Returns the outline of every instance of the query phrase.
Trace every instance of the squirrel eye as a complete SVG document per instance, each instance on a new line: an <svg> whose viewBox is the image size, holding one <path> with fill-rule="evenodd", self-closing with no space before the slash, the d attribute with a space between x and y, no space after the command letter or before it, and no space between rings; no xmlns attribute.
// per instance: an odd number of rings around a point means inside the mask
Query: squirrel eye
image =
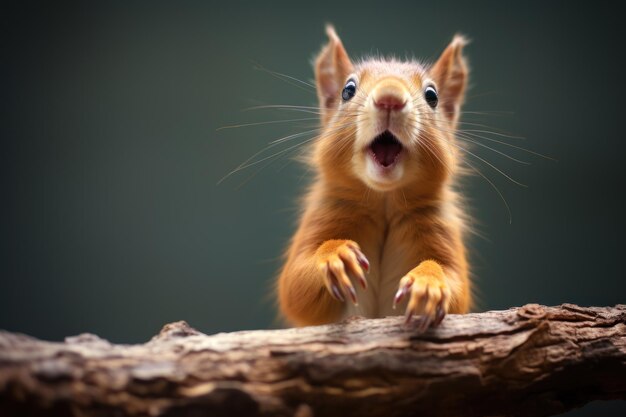
<svg viewBox="0 0 626 417"><path fill-rule="evenodd" d="M341 95L343 100L346 101L350 100L355 94L356 92L356 83L354 80L350 79L346 84L343 89Z"/></svg>
<svg viewBox="0 0 626 417"><path fill-rule="evenodd" d="M431 108L435 108L437 106L438 102L438 96L436 91L433 86L428 86L430 87L427 87L424 93L425 99L428 104Z"/></svg>

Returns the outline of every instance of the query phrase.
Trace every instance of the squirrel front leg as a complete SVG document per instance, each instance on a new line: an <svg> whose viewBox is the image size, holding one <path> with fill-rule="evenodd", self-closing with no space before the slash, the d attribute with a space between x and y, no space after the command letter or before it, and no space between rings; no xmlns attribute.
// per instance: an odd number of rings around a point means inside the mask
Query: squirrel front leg
<svg viewBox="0 0 626 417"><path fill-rule="evenodd" d="M400 279L399 288L394 298L393 303L394 308L406 296L408 300L405 312L407 324L415 314L421 316L416 324L417 331L424 331L430 326L435 326L439 325L447 313L466 313L469 309L471 298L464 247L461 240L459 231L452 228L439 228L438 233L429 233L428 227L421 226L422 241L412 249L417 257L421 256L423 260Z"/></svg>
<svg viewBox="0 0 626 417"><path fill-rule="evenodd" d="M338 321L343 311L347 300L357 303L354 283L358 283L365 289L367 285L364 273L369 271L369 263L357 242L347 239L332 239L337 236L346 237L354 236L354 231L349 231L350 222L340 227L329 225L327 230L315 215L305 216L289 250L287 261L278 281L278 293L281 312L289 321L298 326L323 324Z"/></svg>

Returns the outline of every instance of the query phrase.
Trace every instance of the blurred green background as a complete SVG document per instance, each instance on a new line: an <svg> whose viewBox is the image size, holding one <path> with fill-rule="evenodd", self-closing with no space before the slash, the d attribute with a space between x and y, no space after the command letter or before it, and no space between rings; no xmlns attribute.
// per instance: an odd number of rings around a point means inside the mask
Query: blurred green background
<svg viewBox="0 0 626 417"><path fill-rule="evenodd" d="M281 255L296 224L296 200L312 175L286 154L258 173L260 164L233 175L218 186L217 181L272 140L308 128L310 121L215 131L223 125L311 116L307 114L241 110L260 104L316 105L315 95L254 68L256 64L305 80L312 79L311 60L325 40L324 23L333 22L352 57L381 52L434 60L457 31L473 39L467 51L472 70L466 110L482 114L467 114L464 120L524 136L525 140L496 137L558 159L556 163L500 146L500 150L533 163L522 166L481 147L474 151L529 187L519 187L479 161L474 161L503 193L512 211L513 223L497 193L479 176L462 185L483 237L473 237L469 243L481 310L506 308L532 302L547 304L613 305L626 302L626 281L623 268L625 151L623 121L624 68L620 14L600 3L452 2L199 2L15 2L1 5L2 27L0 157L2 196L0 223L0 328L54 340L89 331L116 342L145 342L165 323L183 319L205 333L277 326L271 291Z"/></svg>

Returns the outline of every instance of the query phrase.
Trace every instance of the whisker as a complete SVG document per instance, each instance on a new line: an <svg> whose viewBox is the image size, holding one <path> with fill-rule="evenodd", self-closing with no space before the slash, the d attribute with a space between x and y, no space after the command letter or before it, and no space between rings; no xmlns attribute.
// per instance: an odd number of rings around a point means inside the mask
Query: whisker
<svg viewBox="0 0 626 417"><path fill-rule="evenodd" d="M269 124L273 124L293 122L303 121L318 120L318 118L301 118L299 119L290 119L276 120L259 122L247 123L235 125L230 125L221 127L216 129L216 131L235 128L247 127L265 125Z"/></svg>
<svg viewBox="0 0 626 417"><path fill-rule="evenodd" d="M253 61L254 67L255 69L263 71L269 73L269 74L286 82L285 78L294 81L312 89L314 93L317 87L310 83L304 81L292 76L278 72L274 71L264 67L258 63ZM301 87L300 88L308 92L312 92L308 89L305 89Z"/></svg>
<svg viewBox="0 0 626 417"><path fill-rule="evenodd" d="M462 134L457 134L457 138L464 140L485 148L501 155L515 162L526 165L531 165L531 163L517 159L503 152L481 143L477 141L461 135Z"/></svg>
<svg viewBox="0 0 626 417"><path fill-rule="evenodd" d="M289 135L270 142L269 145L254 154L243 162L232 171L225 176L217 183L218 185L233 174L264 161L272 158L290 150L296 148L317 138L317 136L307 139L295 145L291 146L276 153L256 161L252 162L255 158L270 149L284 142L298 138L310 134L317 134L321 128L316 128L310 130ZM346 136L352 135L356 129L356 122L348 122L350 123L341 124L323 132L324 135L333 134L346 128L347 127L353 127L352 131L346 132ZM262 168L270 164L266 164Z"/></svg>
<svg viewBox="0 0 626 417"><path fill-rule="evenodd" d="M455 136L464 135L466 139L469 139L468 136L476 140L481 139L496 143L528 153L539 157L557 162L558 160L554 158L528 149L517 145L511 144L507 142L474 133L472 130L466 130L462 129L456 130L450 130L437 127L438 130L455 135ZM484 131L487 134L494 133L496 132Z"/></svg>
<svg viewBox="0 0 626 417"><path fill-rule="evenodd" d="M464 135L462 131L458 131L446 130L439 128L435 127L434 129L436 129L441 132L451 133L458 139L466 141L487 149L499 154L511 160L521 164L528 165L532 165L529 162L518 159L499 150L484 144L470 137ZM445 138L446 143L449 143L449 139Z"/></svg>
<svg viewBox="0 0 626 417"><path fill-rule="evenodd" d="M471 134L471 136L500 144L506 146L517 149L524 152L535 155L539 157L557 162L558 160L549 156L530 150L519 146L502 141L495 139L487 137L474 134Z"/></svg>
<svg viewBox="0 0 626 417"><path fill-rule="evenodd" d="M487 92L478 93L470 95L468 95L464 98L467 100L475 98L483 97L493 95L498 94L501 92L499 91L485 91Z"/></svg>
<svg viewBox="0 0 626 417"><path fill-rule="evenodd" d="M269 156L263 158L259 160L245 164L246 165L241 165L218 181L218 185L226 179L237 172L242 171L240 170L246 169L252 166L254 166L262 162L280 155L291 150L311 141L315 139L314 137L304 140L304 141L288 147L277 152Z"/></svg>
<svg viewBox="0 0 626 417"><path fill-rule="evenodd" d="M469 161L463 160L463 161L470 169L478 174L489 183L491 187L495 190L504 204L506 208L509 218L509 224L512 224L512 213L509 205L501 192L493 182L487 177L478 169L472 165Z"/></svg>
<svg viewBox="0 0 626 417"><path fill-rule="evenodd" d="M284 105L262 105L260 106L256 106L245 108L241 111L264 110L266 109L279 110L300 111L313 113L314 114L321 114L321 110L319 108L311 106Z"/></svg>
<svg viewBox="0 0 626 417"><path fill-rule="evenodd" d="M256 170L237 186L236 189L237 190L241 189L244 186L249 182L264 169L276 161L278 159L274 159L268 161Z"/></svg>
<svg viewBox="0 0 626 417"><path fill-rule="evenodd" d="M319 132L322 128L318 126L317 128L302 132L286 136L269 142L270 145L279 143L293 139L302 135L314 132ZM348 123L336 126L324 133L333 133L350 126L355 125L355 122Z"/></svg>
<svg viewBox="0 0 626 417"><path fill-rule="evenodd" d="M283 137L272 142L270 144L254 154L244 161L232 171L224 177L218 182L218 185L225 179L239 170L244 169L246 165L250 162L256 157L262 154L268 150L278 145L284 141L298 138L307 134L317 132L317 128L309 131L303 132Z"/></svg>
<svg viewBox="0 0 626 417"><path fill-rule="evenodd" d="M449 140L444 136L444 140L449 143L466 153L470 155L479 160L493 169L499 173L512 182L518 185L524 187L528 186L516 180L488 161L472 152L466 148L461 146L460 145ZM505 156L515 160L515 159L503 153L501 153ZM493 150L497 152L497 150ZM523 163L525 162L519 161Z"/></svg>
<svg viewBox="0 0 626 417"><path fill-rule="evenodd" d="M528 186L514 179L497 167L496 166L470 151L466 148L460 146L460 145L456 144L452 144L467 153L486 164L512 182L518 185L526 188Z"/></svg>
<svg viewBox="0 0 626 417"><path fill-rule="evenodd" d="M244 186L263 170L277 161L284 156L288 154L286 153L276 158L268 160L268 161L256 170L241 183L235 189L240 189ZM279 171L283 170L289 163L293 162L293 159L289 159L287 163L282 165L278 170ZM305 149L301 149L300 152L304 151Z"/></svg>
<svg viewBox="0 0 626 417"><path fill-rule="evenodd" d="M474 140L482 139L496 143L528 153L539 157L557 162L557 159L551 157L514 144L475 133L476 132L480 132L486 134L492 134L504 137L518 139L523 139L523 137L485 130L475 129L447 129L437 126L436 129L442 132L449 133L456 136L463 135L469 140L469 136ZM425 117L421 115L421 119L436 122L440 122L439 118ZM414 122L418 122L421 121L414 117L413 116L408 119ZM485 147L487 145L482 145L477 142L473 142ZM461 122L459 123L472 124L467 122ZM524 161L516 161L520 163ZM490 126L482 125L488 127Z"/></svg>
<svg viewBox="0 0 626 417"><path fill-rule="evenodd" d="M457 123L460 125L465 125L481 127L492 129L497 129L497 128L484 124L479 123L475 123L459 120ZM519 138L521 139L525 139L525 138L520 136ZM512 136L510 136L514 138L516 137ZM503 132L501 133L505 133L507 132Z"/></svg>
<svg viewBox="0 0 626 417"><path fill-rule="evenodd" d="M313 129L306 131L293 134L277 139L273 140L274 141L269 142L269 145L272 145L281 143L289 140L294 139L307 134L320 131L319 130L319 128L315 128L317 129ZM268 146L265 150L269 148Z"/></svg>
<svg viewBox="0 0 626 417"><path fill-rule="evenodd" d="M462 131L467 132L486 133L495 135L508 138L517 139L525 139L524 137L520 136L510 135L491 131L475 129L465 129Z"/></svg>

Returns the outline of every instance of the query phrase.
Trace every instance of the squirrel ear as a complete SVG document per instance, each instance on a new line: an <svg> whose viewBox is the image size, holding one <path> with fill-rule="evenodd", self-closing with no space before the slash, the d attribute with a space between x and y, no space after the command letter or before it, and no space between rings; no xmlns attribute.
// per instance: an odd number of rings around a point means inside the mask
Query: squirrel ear
<svg viewBox="0 0 626 417"><path fill-rule="evenodd" d="M336 33L332 25L327 25L326 30L329 40L317 57L315 61L315 75L318 95L320 106L323 114L322 118L324 122L328 120L329 110L333 109L340 98L340 96L346 77L353 72L353 66L343 45Z"/></svg>
<svg viewBox="0 0 626 417"><path fill-rule="evenodd" d="M466 38L460 35L455 35L452 41L447 47L432 68L431 73L437 84L440 105L446 116L452 123L456 124L459 114L460 107L463 102L468 76L468 69L466 61L462 53L464 47L468 42Z"/></svg>

